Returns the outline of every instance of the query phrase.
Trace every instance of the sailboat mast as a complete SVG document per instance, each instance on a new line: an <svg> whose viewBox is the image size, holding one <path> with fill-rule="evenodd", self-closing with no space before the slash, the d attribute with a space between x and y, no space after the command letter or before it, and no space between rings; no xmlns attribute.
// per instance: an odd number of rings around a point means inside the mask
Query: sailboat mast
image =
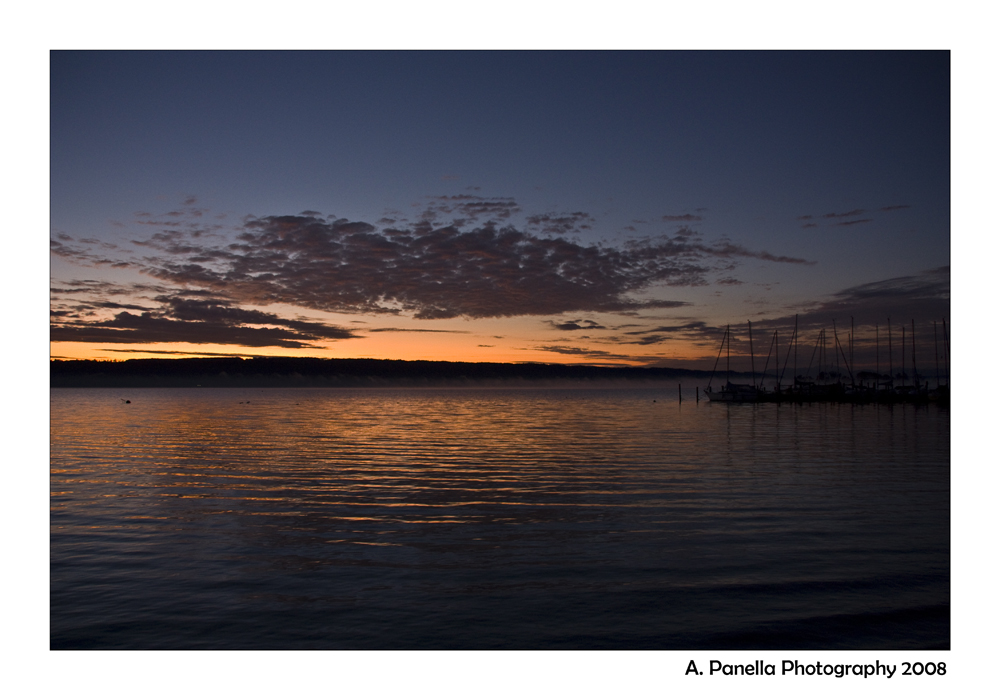
<svg viewBox="0 0 1000 700"><path fill-rule="evenodd" d="M795 382L797 375L797 313L795 316L795 324L793 334L794 357L793 360L793 389L795 386Z"/></svg>
<svg viewBox="0 0 1000 700"><path fill-rule="evenodd" d="M837 335L836 324L835 319L833 320L834 340L834 348L835 364L838 384L840 380L839 361L840 358L837 351L839 346L839 339ZM842 354L842 348L841 351Z"/></svg>
<svg viewBox="0 0 1000 700"><path fill-rule="evenodd" d="M788 360L792 355L792 351L795 345L797 333L793 331L793 337L789 344L784 362L781 368L781 373L779 377L777 371L777 365L776 368L776 375L779 391L780 389L780 385L787 367ZM793 390L795 386L795 380L793 375ZM796 332L797 330L797 315L796 317ZM794 376L795 369L793 364L793 374ZM776 363L780 359L776 356Z"/></svg>
<svg viewBox="0 0 1000 700"><path fill-rule="evenodd" d="M827 356L827 349L826 345L827 341L825 331L825 327L821 332L822 342L820 356L819 372L822 373L824 364L826 364Z"/></svg>
<svg viewBox="0 0 1000 700"><path fill-rule="evenodd" d="M838 349L841 357L845 360L845 367L848 371L852 388L855 384L854 379L853 370L844 351L842 344L839 343L839 338L836 331L835 322L834 320L834 338L835 344L834 351L836 356ZM838 363L838 375L839 373L839 361ZM838 377L838 383L841 383L839 379Z"/></svg>
<svg viewBox="0 0 1000 700"><path fill-rule="evenodd" d="M750 348L751 363L752 373L752 381L754 386L756 387L756 380L754 360L754 356L752 338L752 326L750 321L748 319L748 332Z"/></svg>
<svg viewBox="0 0 1000 700"><path fill-rule="evenodd" d="M904 383L907 377L905 369L905 323L901 327L902 339L901 346L902 344L902 349L901 353L902 357L902 373L904 377Z"/></svg>
<svg viewBox="0 0 1000 700"><path fill-rule="evenodd" d="M847 362L848 371L852 378L852 387L854 386L853 373L853 331L848 337L848 341L849 351L850 357L845 359L846 364Z"/></svg>
<svg viewBox="0 0 1000 700"><path fill-rule="evenodd" d="M778 331L775 329L772 344L774 349L776 360L775 372L776 384L776 388L780 393L780 379L778 375L777 366L780 349L778 343ZM766 378L766 365L765 368L765 378L763 378L761 383L762 387ZM770 347L769 349L768 361L770 356Z"/></svg>
<svg viewBox="0 0 1000 700"><path fill-rule="evenodd" d="M723 338L721 343L715 364L713 365L713 369L708 382L708 390L711 390L712 386L712 381L714 378L714 374L717 368L719 361L721 357L721 353L726 343L726 339L728 334L728 325L727 330Z"/></svg>
<svg viewBox="0 0 1000 700"><path fill-rule="evenodd" d="M823 358L825 347L825 329L821 329L818 337L817 346L817 380L821 377L819 377L823 372Z"/></svg>
<svg viewBox="0 0 1000 700"><path fill-rule="evenodd" d="M889 352L889 365L890 385L890 389L894 389L894 382L892 362L891 326L891 318L887 317L888 348Z"/></svg>
<svg viewBox="0 0 1000 700"><path fill-rule="evenodd" d="M854 324L854 319L852 315L851 320L851 333L849 337L849 372L853 373L853 364L854 360L853 355L853 344L855 331Z"/></svg>
<svg viewBox="0 0 1000 700"><path fill-rule="evenodd" d="M730 328L727 324L726 340L727 358L727 386L730 382Z"/></svg>
<svg viewBox="0 0 1000 700"><path fill-rule="evenodd" d="M938 345L936 327L936 321L933 322L934 330L935 358L935 363L936 383L938 388L940 388L940 379L939 360Z"/></svg>
<svg viewBox="0 0 1000 700"><path fill-rule="evenodd" d="M950 384L950 351L948 337L947 335L945 319L942 317L942 336L944 347L945 358L946 374L947 383Z"/></svg>

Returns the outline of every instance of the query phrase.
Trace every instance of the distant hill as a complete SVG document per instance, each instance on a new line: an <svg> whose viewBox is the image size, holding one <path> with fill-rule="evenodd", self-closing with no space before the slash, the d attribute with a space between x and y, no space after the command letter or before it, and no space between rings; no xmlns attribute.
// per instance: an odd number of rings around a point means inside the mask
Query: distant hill
<svg viewBox="0 0 1000 700"><path fill-rule="evenodd" d="M486 385L511 386L562 383L653 382L659 383L687 378L708 378L711 373L706 371L668 368L622 367L528 363L467 363L463 362L265 357L246 359L228 358L135 359L120 361L74 360L51 360L50 365L50 387L404 387ZM732 373L737 377L749 373Z"/></svg>

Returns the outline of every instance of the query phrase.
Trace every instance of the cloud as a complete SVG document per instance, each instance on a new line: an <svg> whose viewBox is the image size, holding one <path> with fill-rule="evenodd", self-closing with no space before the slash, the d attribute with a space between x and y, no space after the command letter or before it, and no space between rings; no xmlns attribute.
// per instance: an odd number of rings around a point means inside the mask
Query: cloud
<svg viewBox="0 0 1000 700"><path fill-rule="evenodd" d="M364 329L368 332L399 332L422 333L439 333L462 334L468 334L470 331L455 330L433 329L409 328L374 328L370 329Z"/></svg>
<svg viewBox="0 0 1000 700"><path fill-rule="evenodd" d="M913 329L910 320L915 320L917 364L922 375L928 375L935 366L935 354L943 365L943 336L938 337L939 346L935 347L933 322L950 317L950 268L946 266L922 272L850 287L804 304L784 315L758 316L753 322L754 349L760 371L764 359L771 354L770 372L778 364L791 372L796 361L790 353L793 328L798 327L798 371L803 371L808 364L821 330L826 330L828 359L834 363L834 324L845 356L852 355L856 363L855 370L874 367L879 356L883 370L888 366L886 319L892 318L895 367L900 361L901 326L905 326L908 367L912 360ZM546 345L536 349L584 358L596 362L609 359L662 364L664 359L627 354L627 347L652 346L679 341L704 348L704 355L695 365L709 370L716 357L726 326L710 324L698 319L686 318L674 323L651 325L629 323L614 328L620 334L604 336L593 341L619 350L604 351L569 345ZM745 318L732 323L731 350L734 358L741 358L740 370L750 371L748 334ZM874 324L880 325L880 351L875 336ZM779 333L777 350L771 344L775 330ZM849 340L853 318L856 335Z"/></svg>
<svg viewBox="0 0 1000 700"><path fill-rule="evenodd" d="M849 326L852 316L856 325L885 325L887 317L892 317L894 324L916 320L927 324L950 316L950 267L944 266L912 275L898 277L850 287L825 297L802 304L795 311L779 316L772 315L754 322L754 327L777 329L783 333L790 332L795 325L797 312L800 333L832 328L835 319L839 327ZM710 326L700 321L693 320L679 325L661 325L640 330L627 331L623 335L678 334L690 340L719 338L725 326Z"/></svg>
<svg viewBox="0 0 1000 700"><path fill-rule="evenodd" d="M576 320L559 323L551 321L546 322L554 329L563 331L580 330L605 329L606 327L591 320L576 319Z"/></svg>
<svg viewBox="0 0 1000 700"><path fill-rule="evenodd" d="M667 222L691 222L704 220L701 216L689 214L684 214L682 215L665 215L661 217L661 220Z"/></svg>
<svg viewBox="0 0 1000 700"><path fill-rule="evenodd" d="M627 344L648 345L659 344L672 339L671 336L655 334L650 334L634 340L624 340L619 342Z"/></svg>
<svg viewBox="0 0 1000 700"><path fill-rule="evenodd" d="M499 221L506 220L521 210L515 199L507 197L484 197L476 195L460 194L428 198L430 203L421 214L422 220L432 223L438 221L446 215L450 216L454 215L461 221L477 221L483 219L491 221Z"/></svg>
<svg viewBox="0 0 1000 700"><path fill-rule="evenodd" d="M933 363L934 351L933 323L950 316L950 268L945 266L918 273L850 287L799 307L797 317L800 351L799 359L808 358L809 349L816 340L820 330L825 329L832 353L835 323L841 344L847 346L852 319L858 336L853 344L856 360L873 364L876 359L875 323L881 327L882 362L886 361L886 337L885 328L888 318L892 319L894 338L900 338L900 326L906 326L908 348L911 342L911 320L915 321L918 361L926 370ZM792 332L796 324L796 313L792 312L782 316L761 318L753 323L755 338L766 337L776 330L780 333L781 357L785 358ZM703 343L719 344L724 328L692 325L686 336L691 339L699 337ZM748 353L746 325L733 323L732 352L740 354ZM658 327L626 334L670 332L670 327Z"/></svg>
<svg viewBox="0 0 1000 700"><path fill-rule="evenodd" d="M751 250L727 241L707 245L690 228L673 235L630 241L621 246L585 245L557 236L544 236L490 222L476 227L436 226L425 220L415 225L379 229L368 223L308 214L247 218L229 239L196 226L171 226L137 242L151 252L146 257L108 263L135 268L170 285L223 296L237 304L266 305L283 303L321 311L357 314L409 314L420 319L485 318L589 312L625 312L643 309L676 307L684 302L637 299L635 295L653 286L693 286L707 284L706 275L723 263L731 269L739 257L782 263L811 264L803 259ZM439 199L457 210L506 210L513 200L456 195ZM77 260L89 259L87 250L65 250L63 242L53 241L53 252ZM558 220L541 217L538 224L562 226ZM579 212L567 216L579 223L586 215ZM122 322L138 323L125 316Z"/></svg>
<svg viewBox="0 0 1000 700"><path fill-rule="evenodd" d="M859 323L883 323L888 316L898 319L919 319L932 320L950 316L950 266L943 266L914 275L898 277L848 288L834 294L800 314L800 323L822 326L835 318L846 319L853 315Z"/></svg>
<svg viewBox="0 0 1000 700"><path fill-rule="evenodd" d="M162 285L146 284L142 283L122 284L100 280L70 280L67 287L50 287L50 293L56 298L60 295L68 295L83 294L91 296L124 296L168 293L172 288ZM190 291L187 295L209 294L208 292Z"/></svg>
<svg viewBox="0 0 1000 700"><path fill-rule="evenodd" d="M619 336L605 339L616 344L633 345L652 345L674 340L680 340L700 342L708 338L712 338L720 332L718 328L706 325L703 321L692 320L685 323L659 326L624 332L624 337ZM632 327L637 324L629 324L623 327ZM641 336L635 338L631 336Z"/></svg>
<svg viewBox="0 0 1000 700"><path fill-rule="evenodd" d="M594 218L583 212L576 212L569 214L548 214L528 216L526 220L529 224L540 228L543 233L555 235L563 235L591 228L590 224L595 222Z"/></svg>
<svg viewBox="0 0 1000 700"><path fill-rule="evenodd" d="M635 359L633 355L613 353L606 351L575 347L551 345L544 346L535 346L535 350L575 356L591 359L632 361Z"/></svg>
<svg viewBox="0 0 1000 700"><path fill-rule="evenodd" d="M661 325L654 328L638 331L630 331L624 334L631 335L651 333L702 333L707 330L716 331L715 327L709 328L703 321L690 321L686 323L666 326ZM630 326L636 325L634 324L627 324Z"/></svg>
<svg viewBox="0 0 1000 700"><path fill-rule="evenodd" d="M160 305L152 309L135 305L125 305L112 302L84 302L77 305L74 312L64 310L50 329L50 341L55 342L90 342L140 344L151 343L178 343L237 345L251 347L311 348L323 346L314 343L359 337L349 330L308 320L282 318L275 314L236 307L224 300L163 295L156 298ZM100 308L125 308L142 311L137 314L125 310L108 319L92 319L90 310Z"/></svg>
<svg viewBox="0 0 1000 700"><path fill-rule="evenodd" d="M752 251L742 246L723 241L713 245L709 248L705 249L706 254L721 258L726 258L743 257L763 260L773 262L811 265L813 262L804 259L787 256L781 256L772 254L765 251Z"/></svg>
<svg viewBox="0 0 1000 700"><path fill-rule="evenodd" d="M883 371L887 368L888 352L886 325L891 318L894 344L901 340L901 326L905 327L907 345L905 362L909 368L915 353L920 374L925 375L937 365L943 367L943 340L935 337L934 324L941 325L941 320L950 317L950 267L944 266L919 273L850 287L804 307L798 314L799 352L799 372L804 364L810 364L821 330L825 330L831 362L841 362L853 354L856 369L873 369L878 361ZM780 330L782 343L788 343L795 321L795 314L755 322L755 329ZM895 362L898 369L901 358L899 345L895 345ZM856 336L849 341L852 322ZM781 358L785 358L789 351L783 345ZM874 327L877 323L880 329L877 341ZM741 352L746 352L746 344L741 342ZM838 340L841 349L833 350ZM835 325L837 332L836 341L833 332Z"/></svg>
<svg viewBox="0 0 1000 700"><path fill-rule="evenodd" d="M50 252L55 255L82 265L93 266L128 267L129 263L118 259L110 258L105 255L99 255L92 252L88 248L77 245L69 245L68 241L74 240L68 236L56 234L59 240L50 239ZM116 247L101 243L101 247L113 249ZM86 241L79 241L76 243L93 244Z"/></svg>
<svg viewBox="0 0 1000 700"><path fill-rule="evenodd" d="M842 213L828 213L823 215L823 218L841 218L853 216L857 216L864 213L867 210L863 209L855 209L850 211Z"/></svg>
<svg viewBox="0 0 1000 700"><path fill-rule="evenodd" d="M194 355L206 357L237 357L244 358L250 356L246 353L230 353L214 352L192 351L177 351L123 348L102 348L98 350L102 352L123 353L137 353L161 355L180 355L189 356Z"/></svg>
<svg viewBox="0 0 1000 700"><path fill-rule="evenodd" d="M821 215L822 219L842 219L850 217L857 217L869 211L860 207L849 211L841 212L832 212ZM808 222L802 225L802 228L813 228L819 224L809 221L815 218L812 214L800 215L795 220ZM870 218L865 218L848 221L833 222L833 225L842 226L847 226L870 222L875 219ZM877 211L886 212L910 208L910 205L904 204L899 205L891 205L878 208Z"/></svg>

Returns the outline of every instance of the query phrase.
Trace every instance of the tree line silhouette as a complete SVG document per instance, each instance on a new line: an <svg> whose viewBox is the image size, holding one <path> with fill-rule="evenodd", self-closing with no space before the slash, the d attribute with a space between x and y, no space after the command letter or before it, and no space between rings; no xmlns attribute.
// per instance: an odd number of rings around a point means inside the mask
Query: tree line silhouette
<svg viewBox="0 0 1000 700"><path fill-rule="evenodd" d="M649 382L709 376L707 371L671 368L550 364L538 363L479 363L417 360L335 359L285 357L265 357L249 358L228 357L224 358L134 359L119 361L83 360L51 360L50 365L50 386L57 387L283 387L310 386L349 387L382 386L442 386L484 383L491 384L618 381Z"/></svg>

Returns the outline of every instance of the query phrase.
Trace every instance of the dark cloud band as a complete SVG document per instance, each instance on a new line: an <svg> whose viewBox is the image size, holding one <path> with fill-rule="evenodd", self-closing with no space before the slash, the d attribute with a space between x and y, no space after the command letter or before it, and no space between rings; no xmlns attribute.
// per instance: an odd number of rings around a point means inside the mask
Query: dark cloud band
<svg viewBox="0 0 1000 700"><path fill-rule="evenodd" d="M557 314L578 311L618 312L662 306L662 302L640 301L631 296L654 285L692 286L705 284L714 259L752 258L783 263L808 263L802 259L755 251L727 242L707 246L690 230L674 236L631 242L621 247L585 245L555 236L539 236L508 226L500 228L492 222L466 231L454 225L436 228L426 222L406 229L388 228L379 231L371 224L301 215L265 217L247 221L233 244L213 245L179 234L142 241L161 253L142 260L142 271L170 283L222 292L242 302L260 305L283 303L324 311L359 314L410 314L419 319L482 318Z"/></svg>
<svg viewBox="0 0 1000 700"><path fill-rule="evenodd" d="M592 312L634 313L640 310L678 308L687 302L643 298L642 293L654 286L693 286L707 284L707 275L732 268L741 257L781 263L812 264L802 259L751 250L727 241L706 245L697 232L685 227L671 235L629 241L620 246L587 245L562 237L590 226L595 220L583 211L526 217L530 231L495 223L520 210L513 199L459 195L431 200L430 214L414 225L400 219L384 219L380 229L370 223L327 217L312 211L286 216L248 217L233 231L222 233L218 225L205 226L202 210L175 211L162 218L145 215L141 223L159 228L145 239L132 241L146 257L112 257L92 253L87 243L58 232L52 242L53 253L84 265L126 267L154 276L162 284L122 286L90 280L54 287L51 340L110 343L211 343L254 347L313 348L332 341L359 337L349 330L309 320L286 318L247 307L283 304L327 312L354 314L409 315L417 319L488 318ZM577 320L551 323L558 330L604 330L597 322ZM433 222L446 215L459 215L448 226ZM409 332L457 332L432 329L413 329ZM481 217L490 217L486 224L470 224ZM689 221L698 217L685 215L672 220ZM112 299L128 295L127 304Z"/></svg>
<svg viewBox="0 0 1000 700"><path fill-rule="evenodd" d="M222 299L189 298L179 290L175 295L161 294L153 299L160 305L152 308L103 301L63 304L62 308L53 310L54 323L50 330L50 341L55 342L83 342L132 344L177 343L236 345L249 347L317 348L325 341L340 340L359 337L349 330L313 321L283 318L275 314L237 307ZM110 319L93 319L96 309L123 309L143 310L137 314L122 310Z"/></svg>

